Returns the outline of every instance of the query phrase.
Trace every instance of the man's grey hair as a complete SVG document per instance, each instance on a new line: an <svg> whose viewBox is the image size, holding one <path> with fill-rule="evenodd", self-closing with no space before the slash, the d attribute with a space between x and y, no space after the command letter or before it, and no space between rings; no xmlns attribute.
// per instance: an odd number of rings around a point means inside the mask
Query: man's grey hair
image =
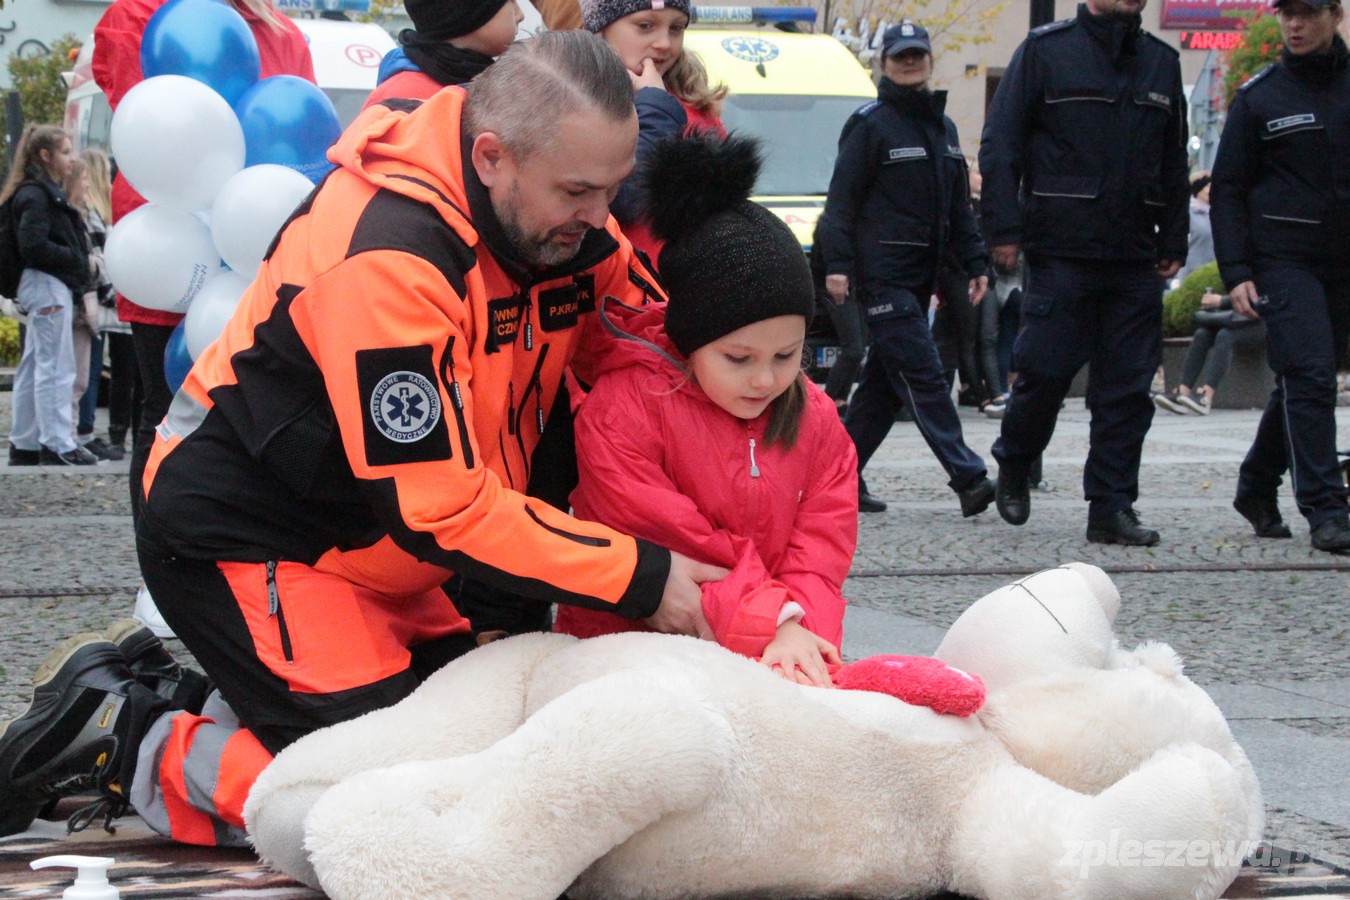
<svg viewBox="0 0 1350 900"><path fill-rule="evenodd" d="M632 82L623 62L603 38L582 30L545 32L512 45L498 60L469 84L463 116L465 130L471 140L488 131L497 135L511 154L519 160L552 147L559 120L566 115L592 110L615 122L623 122L635 115Z"/></svg>

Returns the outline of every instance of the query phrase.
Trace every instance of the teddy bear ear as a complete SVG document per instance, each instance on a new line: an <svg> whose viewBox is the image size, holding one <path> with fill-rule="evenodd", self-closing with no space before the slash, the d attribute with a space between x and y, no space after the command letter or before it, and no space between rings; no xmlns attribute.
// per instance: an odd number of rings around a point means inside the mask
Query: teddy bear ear
<svg viewBox="0 0 1350 900"><path fill-rule="evenodd" d="M1085 581L1091 594L1101 607L1109 622L1113 622L1120 608L1120 593L1106 572L1097 566L1075 561L1067 563L1062 567L1077 573Z"/></svg>

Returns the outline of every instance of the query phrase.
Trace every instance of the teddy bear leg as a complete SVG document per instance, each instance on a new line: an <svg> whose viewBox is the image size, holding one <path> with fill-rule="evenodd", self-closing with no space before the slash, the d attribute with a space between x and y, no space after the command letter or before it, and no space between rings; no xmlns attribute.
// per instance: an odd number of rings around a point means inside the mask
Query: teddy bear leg
<svg viewBox="0 0 1350 900"><path fill-rule="evenodd" d="M959 815L960 825L952 843L953 889L972 896L1013 900L1154 900L1161 897L1213 900L1234 880L1247 850L1248 813L1239 776L1223 758L1211 751L1194 745L1162 750L1138 769L1097 796L1079 794L1018 766L998 766L971 789Z"/></svg>
<svg viewBox="0 0 1350 900"><path fill-rule="evenodd" d="M333 898L430 897L470 900L553 900L599 857L666 815L700 806L714 789L733 756L730 725L698 700L697 694L632 672L621 672L582 685L551 702L528 719L520 729L491 748L469 757L408 763L352 777L323 795L306 822L306 842L324 890Z"/></svg>
<svg viewBox="0 0 1350 900"><path fill-rule="evenodd" d="M304 820L321 795L333 785L355 773L410 760L447 758L473 753L491 745L520 726L527 687L540 661L577 642L563 635L533 634L492 643L457 659L427 679L412 695L394 706L315 732L288 747L266 768L251 790L245 808L245 821L259 856L275 869L317 888L318 881L303 846Z"/></svg>

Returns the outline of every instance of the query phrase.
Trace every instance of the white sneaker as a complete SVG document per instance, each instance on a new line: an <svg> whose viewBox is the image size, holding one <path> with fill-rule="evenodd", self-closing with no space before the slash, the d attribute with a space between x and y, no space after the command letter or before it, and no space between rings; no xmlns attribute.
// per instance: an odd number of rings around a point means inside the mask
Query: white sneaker
<svg viewBox="0 0 1350 900"><path fill-rule="evenodd" d="M1189 414L1191 410L1189 406L1183 405L1180 401L1181 396L1178 391L1170 393L1153 393L1152 400L1155 406L1161 409L1180 415L1185 415Z"/></svg>
<svg viewBox="0 0 1350 900"><path fill-rule="evenodd" d="M133 616L143 624L148 627L155 636L161 639L171 639L177 637L160 613L146 585L142 583L137 593Z"/></svg>
<svg viewBox="0 0 1350 900"><path fill-rule="evenodd" d="M1187 408L1197 414L1204 416L1209 414L1210 410L1209 406L1204 400L1204 398L1178 392L1172 399L1178 404Z"/></svg>

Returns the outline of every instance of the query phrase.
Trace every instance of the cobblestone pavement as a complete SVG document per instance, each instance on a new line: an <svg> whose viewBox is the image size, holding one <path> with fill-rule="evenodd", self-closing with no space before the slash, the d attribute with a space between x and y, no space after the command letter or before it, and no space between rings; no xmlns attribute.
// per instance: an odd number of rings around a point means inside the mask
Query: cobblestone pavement
<svg viewBox="0 0 1350 900"><path fill-rule="evenodd" d="M1145 523L1162 531L1162 544L1148 549L1088 545L1080 475L1087 448L1088 417L1079 400L1070 400L1045 459L1045 476L1054 490L1034 493L1031 520L1020 529L1005 525L994 511L963 521L941 470L912 424L898 423L867 471L871 492L891 502L888 512L862 516L858 553L846 589L853 616L868 617L866 633L846 638L844 650L905 634L938 635L970 601L1022 574L1075 559L1099 564L1114 576L1124 600L1116 628L1124 645L1150 639L1167 641L1186 658L1189 674L1217 698L1261 776L1270 812L1269 835L1274 842L1338 866L1350 866L1350 559L1313 551L1287 485L1280 504L1295 533L1293 540L1258 540L1230 506L1238 465L1255 429L1257 413L1219 410L1204 418L1158 413L1145 448L1139 509ZM125 461L87 469L0 469L0 719L22 712L30 696L30 672L57 640L77 630L96 630L130 612L137 583ZM963 408L968 444L986 456L999 424ZM1350 450L1350 408L1339 408L1339 446ZM8 434L9 394L0 392L0 434Z"/></svg>

